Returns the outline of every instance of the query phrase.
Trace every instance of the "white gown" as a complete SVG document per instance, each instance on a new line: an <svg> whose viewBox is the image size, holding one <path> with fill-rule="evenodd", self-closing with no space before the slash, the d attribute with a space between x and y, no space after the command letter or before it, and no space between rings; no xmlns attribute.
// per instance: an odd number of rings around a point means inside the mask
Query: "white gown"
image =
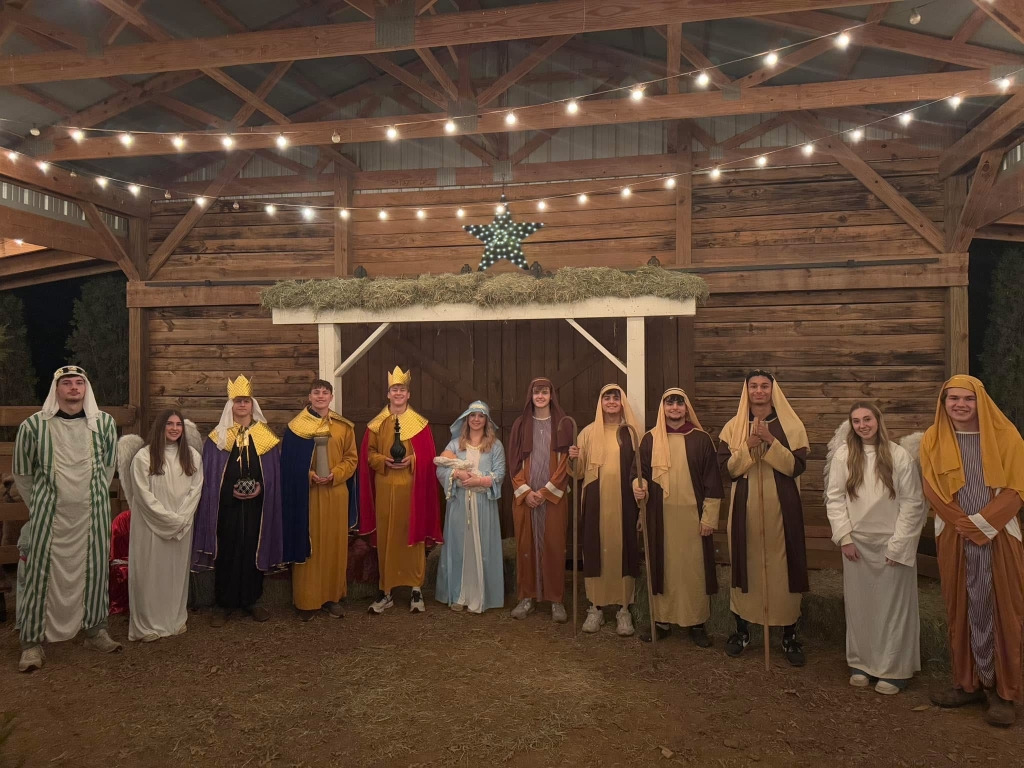
<svg viewBox="0 0 1024 768"><path fill-rule="evenodd" d="M203 480L201 455L190 447L195 472L191 477L184 474L179 463L177 444L170 444L165 450L163 475L149 475L150 453L148 446L140 450L133 459L131 469L134 491L128 560L130 614L129 641L149 640L181 634L186 630L187 604L193 521L200 498Z"/></svg>
<svg viewBox="0 0 1024 768"><path fill-rule="evenodd" d="M917 544L927 515L918 472L909 454L897 444L889 442L894 464L893 478L897 498L892 499L875 471L875 446L865 446L864 481L855 500L846 495L848 449L843 445L836 452L831 465L826 498L827 510L835 544L855 543L860 555L857 561L843 560L848 666L872 677L887 680L906 680L920 669L920 628L917 579ZM899 564L887 566L887 558Z"/></svg>

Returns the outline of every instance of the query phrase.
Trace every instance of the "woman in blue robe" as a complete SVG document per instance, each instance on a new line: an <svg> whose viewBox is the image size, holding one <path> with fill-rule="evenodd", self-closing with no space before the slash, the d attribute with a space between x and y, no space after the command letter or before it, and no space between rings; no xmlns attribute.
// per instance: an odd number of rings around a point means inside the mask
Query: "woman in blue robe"
<svg viewBox="0 0 1024 768"><path fill-rule="evenodd" d="M444 543L441 549L436 588L436 600L450 605L454 611L468 610L475 613L504 606L504 585L502 547L498 501L506 471L504 448L498 439L498 429L490 417L489 407L481 401L475 401L451 426L452 439L437 460L437 476L448 501L444 529Z"/></svg>

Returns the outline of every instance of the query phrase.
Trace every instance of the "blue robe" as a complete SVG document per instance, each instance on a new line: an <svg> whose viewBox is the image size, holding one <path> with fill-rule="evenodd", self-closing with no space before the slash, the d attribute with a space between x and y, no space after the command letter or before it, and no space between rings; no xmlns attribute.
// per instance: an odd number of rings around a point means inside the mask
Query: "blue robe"
<svg viewBox="0 0 1024 768"><path fill-rule="evenodd" d="M479 474L492 477L492 487L476 493L479 527L478 546L482 556L484 590L482 610L504 607L504 577L501 534L498 500L501 495L501 486L506 473L506 461L501 442L495 441L490 452L480 454ZM443 467L436 467L437 477L448 500L444 531L444 544L441 548L435 596L438 601L449 604L459 600L462 590L464 559L467 536L474 535L467 510L468 496L472 491L462 488L451 479L453 470ZM456 437L444 449L464 460L468 452L459 450L459 441Z"/></svg>

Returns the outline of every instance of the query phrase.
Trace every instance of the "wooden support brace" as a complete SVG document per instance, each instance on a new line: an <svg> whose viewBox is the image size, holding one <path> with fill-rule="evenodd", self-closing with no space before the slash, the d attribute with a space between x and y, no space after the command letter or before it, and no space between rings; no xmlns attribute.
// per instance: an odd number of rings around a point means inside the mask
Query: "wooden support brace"
<svg viewBox="0 0 1024 768"><path fill-rule="evenodd" d="M1000 142L1024 123L1024 91L1015 94L943 153L939 163L939 178L944 179L958 171L983 152Z"/></svg>
<svg viewBox="0 0 1024 768"><path fill-rule="evenodd" d="M343 372L339 364L341 357L341 326L333 323L320 323L318 327L318 377L333 384L334 408L337 412L342 413L342 378Z"/></svg>
<svg viewBox="0 0 1024 768"><path fill-rule="evenodd" d="M111 260L116 262L129 280L137 280L141 279L139 272L118 237L110 230L96 206L92 202L80 201L79 204L91 226L109 250L111 255Z"/></svg>
<svg viewBox="0 0 1024 768"><path fill-rule="evenodd" d="M646 366L645 343L645 317L626 317L627 354L627 394L635 416L640 421L641 433L646 430Z"/></svg>
<svg viewBox="0 0 1024 768"><path fill-rule="evenodd" d="M346 359L328 372L333 376L339 379L357 363L390 329L393 324L389 322L385 322L380 324ZM320 324L321 329L328 325L340 328L340 325L334 324Z"/></svg>
<svg viewBox="0 0 1024 768"><path fill-rule="evenodd" d="M585 329L574 319L570 318L566 318L567 323L571 326L600 352L611 362L623 372L628 374L628 367L615 355L605 347L591 334Z"/></svg>

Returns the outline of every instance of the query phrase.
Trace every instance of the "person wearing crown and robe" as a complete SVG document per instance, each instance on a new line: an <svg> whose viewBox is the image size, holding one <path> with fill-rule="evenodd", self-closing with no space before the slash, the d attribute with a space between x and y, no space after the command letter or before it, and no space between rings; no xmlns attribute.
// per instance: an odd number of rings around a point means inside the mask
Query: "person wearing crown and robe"
<svg viewBox="0 0 1024 768"><path fill-rule="evenodd" d="M435 445L427 420L409 406L411 374L396 367L388 375L388 403L378 415L368 423L361 446L359 467L360 505L359 535L367 537L377 549L379 572L379 594L368 610L378 616L394 606L392 591L395 586L411 586L410 612L425 612L422 590L425 573L425 548L427 542L443 543L440 521L440 505L435 476Z"/></svg>
<svg viewBox="0 0 1024 768"><path fill-rule="evenodd" d="M15 483L29 510L29 520L22 533L18 549L25 551L19 566L19 589L16 609L22 651L18 669L23 672L42 668L45 658L42 642L68 641L84 630L86 647L105 653L120 651L122 646L111 638L106 630L109 606L108 567L112 519L109 486L115 470L117 437L114 419L99 409L85 370L69 364L56 370L43 408L18 426L12 465Z"/></svg>
<svg viewBox="0 0 1024 768"><path fill-rule="evenodd" d="M633 469L634 492L639 500L647 496L648 541L655 627L658 639L669 636L673 624L687 629L690 639L699 647L706 648L712 645L705 626L711 614L711 596L718 591L713 536L717 527L724 490L714 442L703 429L686 393L681 388L671 388L662 395L656 426L643 437L639 445L643 483L637 482ZM650 630L644 630L640 640L651 642Z"/></svg>
<svg viewBox="0 0 1024 768"><path fill-rule="evenodd" d="M284 533L284 561L293 563L292 576L293 601L301 620L308 621L322 610L335 619L345 615L341 602L347 594L348 534L358 524L358 495L355 489L358 457L353 424L330 408L333 397L333 386L325 380L317 379L311 382L307 407L288 424L282 440L282 510Z"/></svg>
<svg viewBox="0 0 1024 768"><path fill-rule="evenodd" d="M215 575L215 608L210 624L215 627L223 626L233 612L240 610L260 623L270 618L269 611L256 603L262 595L264 573L279 568L283 562L280 441L269 427L253 392L252 381L241 375L227 386L228 398L217 426L211 433L203 448L203 488L194 524L192 571L213 570Z"/></svg>
<svg viewBox="0 0 1024 768"><path fill-rule="evenodd" d="M585 592L591 604L582 628L585 633L596 633L605 622L604 606L616 606L616 633L623 637L633 636L634 630L629 607L634 602L635 580L640 574L639 546L637 536L638 507L630 483L630 473L634 466L635 440L639 439L638 426L625 393L617 384L603 386L599 394L595 421L583 429L578 438L578 444L568 450L570 474L583 481L581 504L580 538L582 542Z"/></svg>
<svg viewBox="0 0 1024 768"><path fill-rule="evenodd" d="M1008 727L1015 722L1014 702L1024 702L1022 663L1024 616L1024 550L1019 515L1024 495L1024 441L1013 422L997 407L978 378L957 374L943 385L936 409L935 421L922 438L920 453L924 494L935 513L935 537L941 587L947 614L953 686L931 697L933 704L946 708L986 703L986 722L996 727Z"/></svg>
<svg viewBox="0 0 1024 768"><path fill-rule="evenodd" d="M550 601L552 621L564 624L568 619L564 604L567 526L568 522L568 453L573 441L572 426L558 402L551 379L540 377L530 382L522 415L513 424L510 439L509 462L514 492L513 517L517 550L517 593L520 603L510 612L514 619L524 619L535 610L537 601Z"/></svg>
<svg viewBox="0 0 1024 768"><path fill-rule="evenodd" d="M766 604L768 626L783 626L783 651L791 666L804 666L806 656L796 636L796 624L800 616L802 593L809 590L803 516L798 479L805 470L809 445L804 425L792 408L773 375L759 369L746 375L737 413L722 429L718 455L720 464L732 480L729 532L732 578L730 605L736 621L736 632L728 638L725 649L728 656L739 656L750 642L749 622L763 624Z"/></svg>

